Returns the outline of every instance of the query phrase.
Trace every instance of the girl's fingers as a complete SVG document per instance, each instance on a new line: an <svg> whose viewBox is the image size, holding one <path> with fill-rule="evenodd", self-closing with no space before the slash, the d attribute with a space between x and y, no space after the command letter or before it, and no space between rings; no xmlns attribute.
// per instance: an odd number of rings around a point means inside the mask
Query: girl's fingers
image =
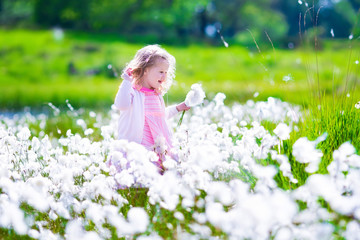
<svg viewBox="0 0 360 240"><path fill-rule="evenodd" d="M129 81L131 82L132 80L131 76L129 76L125 71L121 76L124 80Z"/></svg>
<svg viewBox="0 0 360 240"><path fill-rule="evenodd" d="M182 105L183 104L185 112L186 111L190 109L192 108L190 107L188 107L183 101Z"/></svg>
<svg viewBox="0 0 360 240"><path fill-rule="evenodd" d="M132 68L128 68L126 71L126 72L130 77L132 74Z"/></svg>
<svg viewBox="0 0 360 240"><path fill-rule="evenodd" d="M179 110L182 111L188 111L191 107L186 106L186 104L185 103L181 103L178 107Z"/></svg>

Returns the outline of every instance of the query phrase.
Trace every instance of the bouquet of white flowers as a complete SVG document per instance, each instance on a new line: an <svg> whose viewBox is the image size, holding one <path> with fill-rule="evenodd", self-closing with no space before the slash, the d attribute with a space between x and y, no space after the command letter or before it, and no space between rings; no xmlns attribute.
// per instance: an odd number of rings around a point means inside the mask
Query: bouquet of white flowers
<svg viewBox="0 0 360 240"><path fill-rule="evenodd" d="M202 103L203 103L204 98L206 97L205 93L202 88L201 84L197 83L191 86L191 90L187 93L185 101L186 106L191 107L193 107ZM179 121L178 126L180 126L182 122L185 112L184 110Z"/></svg>

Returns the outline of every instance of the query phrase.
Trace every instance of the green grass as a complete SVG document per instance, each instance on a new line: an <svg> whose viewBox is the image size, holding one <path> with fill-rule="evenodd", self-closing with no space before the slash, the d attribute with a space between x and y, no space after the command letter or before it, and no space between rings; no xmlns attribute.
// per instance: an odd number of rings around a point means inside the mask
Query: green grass
<svg viewBox="0 0 360 240"><path fill-rule="evenodd" d="M286 154L289 159L294 177L300 181L296 184L290 183L288 178L284 178L281 174L276 175L276 179L278 186L284 189L293 189L303 185L306 181L310 174L305 171L305 164L297 162L292 153L292 146L300 137L306 137L312 141L327 132L327 136L325 140L317 145L317 149L321 150L323 154L317 173L324 174L328 174L327 167L333 160L333 152L338 149L344 142L349 142L355 147L358 155L360 151L360 135L358 134L360 130L360 110L354 107L354 101L351 97L343 96L338 96L333 99L322 95L320 98L314 97L311 102L308 109L304 110L302 120L298 126L298 131L293 131L289 140L284 141L281 149L281 153Z"/></svg>
<svg viewBox="0 0 360 240"><path fill-rule="evenodd" d="M0 228L0 239L3 240L32 240L34 239L28 236L23 235L19 235L12 229Z"/></svg>
<svg viewBox="0 0 360 240"><path fill-rule="evenodd" d="M51 31L39 30L38 31L20 30L0 30L1 37L0 42L0 109L19 109L25 106L40 107L49 102L59 105L65 105L66 98L76 107L103 107L110 106L113 102L120 80L113 76L112 70L107 69L108 64L112 64L118 73L131 59L137 50L145 44L134 44L124 41L122 36L101 34L88 34L76 32L66 32L63 41L55 41ZM333 42L324 40L323 49L316 54L310 48L301 48L292 50L276 49L267 49L262 51L231 45L227 48L201 45L177 46L162 46L176 57L177 63L176 82L172 87L166 97L168 102L182 101L193 83L201 82L209 98L213 96L218 92L224 92L227 96L226 103L237 101L243 102L252 97L256 91L260 94L255 100L265 100L270 96L276 97L289 102L308 105L310 102L308 93L310 88L319 84L321 89L330 95L333 91L341 91L347 78L350 84L356 82L359 65L354 63L359 57L360 45L355 41L351 42L347 41ZM77 74L69 74L69 64L74 64ZM292 79L286 82L282 79L290 74ZM97 75L89 75L89 71L96 71ZM360 94L358 89L354 94L359 98Z"/></svg>
<svg viewBox="0 0 360 240"><path fill-rule="evenodd" d="M313 103L305 116L300 129L299 135L306 136L312 141L324 133L328 134L326 140L320 143L318 147L323 151L323 155L319 170L320 173L327 173L326 168L332 160L333 151L338 149L340 145L348 141L358 150L360 150L360 137L359 133L360 127L360 111L354 107L352 99L338 99L338 102L334 102L323 98Z"/></svg>

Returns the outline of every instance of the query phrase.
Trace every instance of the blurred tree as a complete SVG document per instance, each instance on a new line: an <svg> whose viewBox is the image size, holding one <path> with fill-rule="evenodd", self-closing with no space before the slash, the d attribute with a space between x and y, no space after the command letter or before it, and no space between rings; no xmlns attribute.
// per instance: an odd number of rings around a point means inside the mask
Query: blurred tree
<svg viewBox="0 0 360 240"><path fill-rule="evenodd" d="M23 26L27 26L30 25L29 21L31 18L33 14L33 6L31 1L25 0L0 0L0 24L10 26L14 26L18 24L23 24Z"/></svg>
<svg viewBox="0 0 360 240"><path fill-rule="evenodd" d="M87 29L88 27L88 19L89 5L93 0L78 0L74 1L70 0L54 0L50 1L46 0L34 0L34 17L36 22L40 25L49 27L58 26L70 28Z"/></svg>
<svg viewBox="0 0 360 240"><path fill-rule="evenodd" d="M323 36L331 36L330 32L332 28L336 37L347 37L351 32L360 34L360 28L356 26L360 4L360 0L252 0L125 0L49 0L0 0L0 24L12 26L19 22L32 22L28 20L34 19L37 25L48 27L60 26L61 27L82 30L117 32L134 38L146 35L158 42L165 41L175 43L180 43L189 38L197 37L219 43L219 33L223 35L227 40L249 45L253 43L253 37L262 42L267 42L269 37L276 43L286 43L298 38L299 28L299 22L302 31L315 27L316 14L319 8L318 23L319 29L323 29Z"/></svg>
<svg viewBox="0 0 360 240"><path fill-rule="evenodd" d="M60 19L60 15L64 7L62 0L54 0L49 3L48 1L42 0L33 0L35 1L34 10L34 14L35 20L38 24L48 26L60 25L61 23Z"/></svg>
<svg viewBox="0 0 360 240"><path fill-rule="evenodd" d="M175 39L181 37L188 36L197 25L196 19L197 9L206 6L208 0L193 1L191 0L131 0L127 1L97 0L93 0L90 6L90 15L89 20L91 28L95 30L115 31L127 34L150 34L158 36L160 39L169 38Z"/></svg>
<svg viewBox="0 0 360 240"><path fill-rule="evenodd" d="M347 38L351 34L352 28L356 22L356 13L353 8L349 1L344 0L336 3L330 3L327 5L322 5L319 14L319 26L321 26L325 29L324 36L331 37L331 32L333 32L336 37Z"/></svg>
<svg viewBox="0 0 360 240"><path fill-rule="evenodd" d="M254 39L268 41L268 36L277 42L286 36L288 28L288 25L284 16L280 11L273 7L270 0L213 0L207 9L209 24L213 24L217 29L221 31L224 36L230 38L234 38L237 42L248 45L254 45Z"/></svg>
<svg viewBox="0 0 360 240"><path fill-rule="evenodd" d="M217 28L221 29L224 35L230 37L234 36L238 30L246 26L248 24L244 20L243 11L243 7L250 1L246 0L214 0L208 5L207 10L208 15L209 19L209 24L214 24L215 22Z"/></svg>
<svg viewBox="0 0 360 240"><path fill-rule="evenodd" d="M285 18L285 20L287 23L289 27L288 29L287 36L291 38L297 37L299 33L299 21L300 13L302 13L301 5L295 0L274 0L272 3L272 7L279 10L280 12L284 14Z"/></svg>
<svg viewBox="0 0 360 240"><path fill-rule="evenodd" d="M351 30L356 22L356 11L358 11L360 0L320 0L308 1L306 5L306 1L286 0L273 0L273 6L281 11L286 16L286 20L289 25L289 30L287 34L290 39L296 37L300 30L299 26L302 32L314 27L318 27L322 36L327 37L331 37L333 32L336 37L346 37L350 34Z"/></svg>
<svg viewBox="0 0 360 240"><path fill-rule="evenodd" d="M110 0L93 0L89 6L89 24L90 28L94 30L113 31L125 32L135 24L132 15L137 11L141 11L141 7L143 0L114 1Z"/></svg>
<svg viewBox="0 0 360 240"><path fill-rule="evenodd" d="M209 1L205 0L196 1L188 0L164 0L156 1L152 0L144 1L144 7L147 11L137 12L135 17L141 22L155 27L155 32L157 32L161 35L170 35L174 38L179 37L184 37L195 32L199 27L197 19L198 10L205 7Z"/></svg>
<svg viewBox="0 0 360 240"><path fill-rule="evenodd" d="M357 11L359 11L360 7L360 0L349 0L349 1L354 9Z"/></svg>

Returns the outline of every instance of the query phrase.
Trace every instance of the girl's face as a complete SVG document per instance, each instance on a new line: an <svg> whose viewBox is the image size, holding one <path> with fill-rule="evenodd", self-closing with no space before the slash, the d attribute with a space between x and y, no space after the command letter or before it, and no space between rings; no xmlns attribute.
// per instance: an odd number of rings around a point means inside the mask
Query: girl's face
<svg viewBox="0 0 360 240"><path fill-rule="evenodd" d="M169 66L168 62L164 59L160 58L156 60L154 65L145 69L143 77L143 82L142 86L151 89L159 89L161 85L165 82L167 77L167 73Z"/></svg>

